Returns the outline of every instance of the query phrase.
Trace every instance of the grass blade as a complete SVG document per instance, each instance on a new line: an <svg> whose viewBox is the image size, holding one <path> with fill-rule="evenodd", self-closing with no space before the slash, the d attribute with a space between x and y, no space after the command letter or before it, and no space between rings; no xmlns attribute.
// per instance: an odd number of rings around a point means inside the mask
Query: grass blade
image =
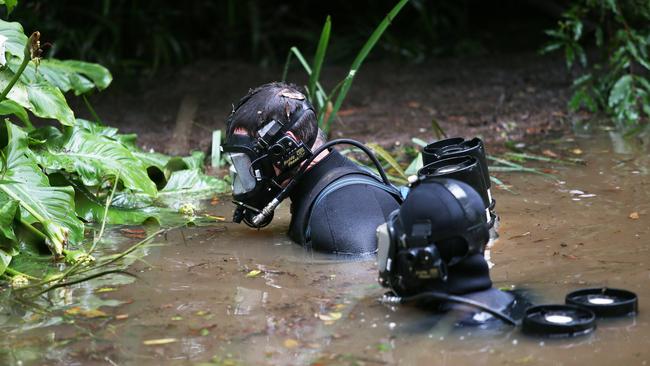
<svg viewBox="0 0 650 366"><path fill-rule="evenodd" d="M376 143L368 143L367 146L371 149L392 167L402 178L407 179L407 177L404 171L393 157L384 149Z"/></svg>
<svg viewBox="0 0 650 366"><path fill-rule="evenodd" d="M423 140L416 137L415 137L410 140L415 144L420 146L424 148L425 147L429 144Z"/></svg>
<svg viewBox="0 0 650 366"><path fill-rule="evenodd" d="M314 58L312 65L313 65L313 71L310 76L308 83L308 91L310 96L315 99L316 94L316 84L318 83L322 66L326 52L329 41L331 29L331 20L330 16L327 16L326 20L321 33L317 49Z"/></svg>
<svg viewBox="0 0 650 366"><path fill-rule="evenodd" d="M514 163L504 159L491 156L488 156L487 158L501 164L505 165L505 167L495 166L490 166L488 169L495 172L525 172L537 174L550 178L554 179L557 177L551 174L545 173L536 169L532 168L528 168L523 166L519 164Z"/></svg>
<svg viewBox="0 0 650 366"><path fill-rule="evenodd" d="M343 84L334 104L333 109L328 118L321 127L323 131L327 133L332 122L347 95L356 74L361 65L389 25L408 1L409 0L400 0L386 16L374 31L364 45L353 62L347 76L344 80Z"/></svg>
<svg viewBox="0 0 650 366"><path fill-rule="evenodd" d="M511 157L517 159L532 160L546 162L556 163L560 164L583 165L585 164L585 161L581 159L569 158L564 159L552 158L547 157L533 154L525 153L517 153L509 152L505 154L505 158Z"/></svg>
<svg viewBox="0 0 650 366"><path fill-rule="evenodd" d="M304 57L300 51L297 47L291 47L289 54L286 61L282 80L285 82L288 71L289 64L291 60L292 55L296 57L306 72L311 78L312 70L309 64ZM326 94L321 84L316 80L315 84L317 89L324 95ZM309 95L310 101L317 102L313 95ZM317 107L322 108L322 105Z"/></svg>
<svg viewBox="0 0 650 366"><path fill-rule="evenodd" d="M510 189L508 185L507 185L499 179L493 176L490 176L490 180L498 186L499 188L504 190L515 195L519 193L517 193Z"/></svg>

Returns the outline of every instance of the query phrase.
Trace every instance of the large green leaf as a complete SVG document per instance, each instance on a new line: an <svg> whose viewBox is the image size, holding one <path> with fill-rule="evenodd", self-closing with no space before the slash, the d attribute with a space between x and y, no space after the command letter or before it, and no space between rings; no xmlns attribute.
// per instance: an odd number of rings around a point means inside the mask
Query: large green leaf
<svg viewBox="0 0 650 366"><path fill-rule="evenodd" d="M50 169L61 169L71 172L76 172L81 178L84 184L88 186L98 186L106 177L119 175L121 180L127 188L143 192L148 195L155 196L157 192L156 186L147 175L146 168L141 161L134 157L130 151L119 142L101 135L95 135L82 128L74 128L68 140L60 149L49 148L41 151L38 155L39 161L46 167Z"/></svg>
<svg viewBox="0 0 650 366"><path fill-rule="evenodd" d="M60 90L40 77L35 80L28 81L22 76L16 83L8 93L6 98L29 110L37 116L43 118L58 119L63 125L73 126L75 122L73 113ZM3 69L0 73L0 90L4 90L14 76L18 67L16 63L18 59L14 57L9 63L10 67ZM31 68L28 66L26 70Z"/></svg>
<svg viewBox="0 0 650 366"><path fill-rule="evenodd" d="M2 275L6 270L6 269L9 265L13 257L9 252L2 248L0 248L0 275Z"/></svg>
<svg viewBox="0 0 650 366"><path fill-rule="evenodd" d="M205 153L201 151L192 151L190 156L182 158L183 162L185 162L186 166L186 169L197 169L202 170L204 169Z"/></svg>
<svg viewBox="0 0 650 366"><path fill-rule="evenodd" d="M134 209L111 206L106 211L105 203L101 202L86 188L80 185L74 184L75 192L76 212L78 216L88 222L102 222L105 218L107 224L126 225L138 225L151 220L155 221L160 224L159 217L158 208L152 207L146 207ZM106 219L104 216L106 212Z"/></svg>
<svg viewBox="0 0 650 366"><path fill-rule="evenodd" d="M10 198L0 191L0 275L4 273L11 261L13 256L17 254L16 246L17 240L13 227L18 208L18 202Z"/></svg>
<svg viewBox="0 0 650 366"><path fill-rule="evenodd" d="M30 109L31 105L29 101L29 95L26 87L22 82L17 82L8 93L7 98L8 99L13 101L19 105L25 108ZM6 68L0 71L0 91L4 90L10 82L14 76L14 72Z"/></svg>
<svg viewBox="0 0 650 366"><path fill-rule="evenodd" d="M108 69L98 64L83 62L84 61L69 60L45 59L40 62L39 67L28 67L22 75L27 80L36 80L38 76L42 76L48 82L60 89L63 93L73 90L76 95L81 95L97 87L100 91L109 86L112 80L112 76Z"/></svg>
<svg viewBox="0 0 650 366"><path fill-rule="evenodd" d="M75 125L75 119L74 114L68 105L63 95L59 89L49 83L43 82L36 82L31 84L26 85L30 105L26 108L34 113L38 117L55 119L64 125L71 126Z"/></svg>
<svg viewBox="0 0 650 366"><path fill-rule="evenodd" d="M10 54L18 57L22 59L24 52L24 48L28 38L24 33L23 27L20 23L16 22L8 22L0 19L0 34L8 38L5 44L6 51Z"/></svg>
<svg viewBox="0 0 650 366"><path fill-rule="evenodd" d="M0 115L14 115L20 119L26 127L32 128L32 124L26 111L22 106L10 99L6 99L0 102Z"/></svg>
<svg viewBox="0 0 650 366"><path fill-rule="evenodd" d="M32 224L38 223L48 238L47 244L54 255L61 255L64 247L68 242L75 244L81 242L83 235L83 223L75 216L74 195L73 187L51 187L47 177L41 170L27 146L28 136L23 130L9 122L5 121L2 140L8 142L3 151L6 157L6 163L4 179L0 184L0 191L19 203L22 221Z"/></svg>
<svg viewBox="0 0 650 366"><path fill-rule="evenodd" d="M18 206L18 201L11 199L6 195L4 193L0 193L0 239L4 238L5 239L15 241L17 240L13 229L13 223L17 212Z"/></svg>
<svg viewBox="0 0 650 366"><path fill-rule="evenodd" d="M161 191L158 195L167 197L171 196L190 195L204 195L216 193L221 193L227 191L228 186L224 181L214 177L203 174L199 169L188 169L179 171L173 172L168 181L166 186Z"/></svg>

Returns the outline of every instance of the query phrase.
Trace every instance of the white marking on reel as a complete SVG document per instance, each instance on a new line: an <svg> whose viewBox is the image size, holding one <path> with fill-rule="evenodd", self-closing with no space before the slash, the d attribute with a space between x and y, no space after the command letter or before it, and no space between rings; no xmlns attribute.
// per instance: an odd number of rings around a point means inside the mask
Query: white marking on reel
<svg viewBox="0 0 650 366"><path fill-rule="evenodd" d="M569 323L573 321L573 318L569 316L563 315L553 314L551 315L545 315L545 320L552 323L561 324L565 324Z"/></svg>
<svg viewBox="0 0 650 366"><path fill-rule="evenodd" d="M592 297L588 298L588 302L592 304L599 305L606 305L614 303L614 299L613 299L609 297L603 297Z"/></svg>

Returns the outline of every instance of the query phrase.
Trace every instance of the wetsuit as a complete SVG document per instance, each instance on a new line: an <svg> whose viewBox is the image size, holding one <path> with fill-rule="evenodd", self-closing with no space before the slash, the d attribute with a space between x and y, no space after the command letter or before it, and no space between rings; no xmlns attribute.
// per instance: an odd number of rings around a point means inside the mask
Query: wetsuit
<svg viewBox="0 0 650 366"><path fill-rule="evenodd" d="M385 222L391 212L399 207L401 196L394 187L385 185L373 175L348 159L333 149L329 154L306 173L291 194L291 208L292 218L288 235L296 242L302 245L310 245L314 250L342 254L358 254L373 253L377 251L376 232L377 226Z"/></svg>

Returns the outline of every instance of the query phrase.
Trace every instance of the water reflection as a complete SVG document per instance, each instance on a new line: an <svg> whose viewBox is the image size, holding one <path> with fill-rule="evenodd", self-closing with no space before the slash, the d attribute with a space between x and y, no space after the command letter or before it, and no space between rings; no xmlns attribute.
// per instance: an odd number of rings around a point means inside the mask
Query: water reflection
<svg viewBox="0 0 650 366"><path fill-rule="evenodd" d="M458 314L437 314L422 308L379 304L378 300L385 291L376 284L377 272L373 257L345 258L320 254L291 243L285 236L289 220L288 208L281 209L270 227L259 231L232 224L191 228L171 232L146 249L145 263L132 258L131 270L141 277L134 284L92 283L50 294L52 303L62 309L69 306L92 307L99 304L120 306L101 306L108 316L97 319L77 319L75 324L60 325L60 319L43 317L31 323L26 320L38 315L32 311L4 305L0 314L0 329L6 336L0 340L0 347L13 350L0 352L0 363L15 364L21 359L27 364L83 364L107 358L116 364L189 364L214 360L260 365L432 364L447 365L560 364L642 364L650 359L650 317L647 309L649 269L650 162L646 144L627 148L619 138L608 134L595 137L562 140L552 146L555 151L580 150L587 166L540 165L555 172L558 181L531 175L508 175L500 176L518 195L494 189L500 221L500 237L491 247L492 277L497 287L526 289L526 297L534 303L562 303L567 292L583 287L607 286L628 288L639 295L641 309L638 318L600 321L594 334L574 339L556 340L525 336L519 330L504 326L458 327ZM210 208L214 214L228 217L232 208L228 204ZM120 250L118 228L108 234L113 240L107 250ZM175 339L166 345L145 345L145 340ZM96 288L115 287L119 290L97 294ZM45 361L32 354L47 354Z"/></svg>

